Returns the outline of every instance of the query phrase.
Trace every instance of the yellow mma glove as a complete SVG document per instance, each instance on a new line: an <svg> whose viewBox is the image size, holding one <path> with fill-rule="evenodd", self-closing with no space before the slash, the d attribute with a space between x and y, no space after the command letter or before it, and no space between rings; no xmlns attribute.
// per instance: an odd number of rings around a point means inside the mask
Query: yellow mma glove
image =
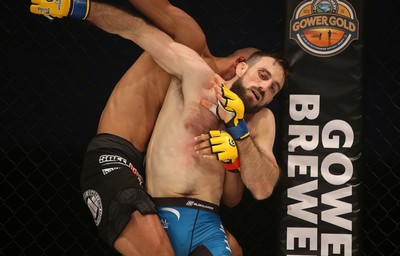
<svg viewBox="0 0 400 256"><path fill-rule="evenodd" d="M242 100L237 95L222 84L221 89L221 96L226 100L225 104L218 100L219 107L217 108L228 113L232 118L228 121L224 120L227 131L236 140L241 140L249 136L249 132L246 124L244 120L244 116L245 108ZM220 119L219 113L217 112Z"/></svg>
<svg viewBox="0 0 400 256"><path fill-rule="evenodd" d="M74 19L83 20L89 15L90 4L89 0L31 0L30 12L34 14L43 15L47 17L53 17L57 18L70 17Z"/></svg>
<svg viewBox="0 0 400 256"><path fill-rule="evenodd" d="M216 130L210 130L209 133L210 137L209 141L211 146L212 153L216 155L218 160L222 161L225 169L231 172L239 173L240 169L240 164L238 154L238 150L235 141L230 134L224 131Z"/></svg>

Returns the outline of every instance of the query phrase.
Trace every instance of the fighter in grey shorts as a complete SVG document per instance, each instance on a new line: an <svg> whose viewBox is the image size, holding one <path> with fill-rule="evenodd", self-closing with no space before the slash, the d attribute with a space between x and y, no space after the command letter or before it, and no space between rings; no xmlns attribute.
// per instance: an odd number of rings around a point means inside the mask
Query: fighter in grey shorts
<svg viewBox="0 0 400 256"><path fill-rule="evenodd" d="M99 134L92 139L88 146L83 165L81 180L81 189L84 199L92 214L96 225L98 229L100 237L112 247L114 242L128 223L131 217L131 213L138 210L143 214L156 213L155 205L149 195L145 191L144 186L144 168L143 164L144 154L136 149L131 143L120 137L110 134Z"/></svg>

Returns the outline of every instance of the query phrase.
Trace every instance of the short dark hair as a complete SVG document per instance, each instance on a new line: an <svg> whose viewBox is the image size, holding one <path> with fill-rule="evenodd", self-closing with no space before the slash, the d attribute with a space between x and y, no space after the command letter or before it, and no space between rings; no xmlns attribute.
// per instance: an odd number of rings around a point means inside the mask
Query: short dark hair
<svg viewBox="0 0 400 256"><path fill-rule="evenodd" d="M262 57L270 57L275 59L275 63L278 63L282 68L284 72L285 80L292 72L292 68L291 68L289 63L280 52L272 52L260 51L262 50L254 52L247 60L246 63L250 66L251 66Z"/></svg>

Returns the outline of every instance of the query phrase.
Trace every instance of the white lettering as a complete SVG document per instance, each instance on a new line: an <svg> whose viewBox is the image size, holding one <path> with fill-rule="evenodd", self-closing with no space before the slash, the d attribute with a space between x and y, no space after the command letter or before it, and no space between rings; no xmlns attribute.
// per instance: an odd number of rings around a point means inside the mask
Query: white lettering
<svg viewBox="0 0 400 256"><path fill-rule="evenodd" d="M289 227L287 230L287 249L290 250L294 250L296 246L296 248L303 248L316 251L317 250L318 242L318 233L316 228L303 228ZM297 239L297 243L295 242Z"/></svg>
<svg viewBox="0 0 400 256"><path fill-rule="evenodd" d="M306 118L310 120L314 120L315 119L319 116L320 106L320 96L318 95L290 95L290 99L289 114L292 119L296 121L300 121Z"/></svg>
<svg viewBox="0 0 400 256"><path fill-rule="evenodd" d="M350 234L322 234L321 237L321 256L336 255L352 256L352 235ZM332 249L331 251L329 250L330 246L331 244Z"/></svg>
<svg viewBox="0 0 400 256"><path fill-rule="evenodd" d="M342 120L332 120L325 125L322 131L322 143L325 148L339 148L339 136L337 135L332 135L332 138L330 138L332 131L341 131L343 132L345 141L343 145L344 148L349 148L353 145L354 139L354 133L351 126L346 122Z"/></svg>
<svg viewBox="0 0 400 256"><path fill-rule="evenodd" d="M314 207L318 206L318 199L304 194L318 189L318 184L317 180L314 180L288 189L288 197L301 202L287 206L288 215L290 215L317 225L318 217L316 214L303 210Z"/></svg>
<svg viewBox="0 0 400 256"><path fill-rule="evenodd" d="M298 137L293 139L289 141L288 146L289 153L290 152L294 152L295 148L299 146L305 150L310 151L314 150L318 145L319 139L319 126L297 125L290 125L289 128L289 135L298 136Z"/></svg>
<svg viewBox="0 0 400 256"><path fill-rule="evenodd" d="M351 185L346 187L342 188L322 195L321 201L324 204L334 207L334 208L328 210L322 211L321 216L321 220L332 224L350 231L352 231L352 222L349 220L337 216L349 213L352 211L352 204L340 201L338 199L344 198L352 195L352 189Z"/></svg>
<svg viewBox="0 0 400 256"><path fill-rule="evenodd" d="M308 223L302 223L307 227L300 227L301 221L296 221L296 227L287 227L286 246L288 256L305 256L318 255L322 256L333 255L343 255L348 256L352 255L352 234L343 234L339 232L352 232L353 221L344 217L353 212L353 205L342 199L353 195L352 185L345 185L353 177L353 163L343 152L332 152L332 149L351 148L354 142L354 132L351 126L345 121L337 119L329 120L325 125L317 119L320 113L320 95L290 95L289 104L289 117L295 121L306 121L289 123L288 134L291 138L288 143L287 174L293 181L287 190L287 198L295 202L287 206L287 215ZM334 234L326 234L327 229ZM310 177L315 179L310 181Z"/></svg>
<svg viewBox="0 0 400 256"><path fill-rule="evenodd" d="M101 155L99 158L99 163L111 162L116 161L126 164L127 164L127 160L117 155Z"/></svg>
<svg viewBox="0 0 400 256"><path fill-rule="evenodd" d="M317 177L318 175L318 157L316 156L307 156L289 155L288 158L288 177L295 177L295 176L296 169L299 175L308 175L308 173L310 177Z"/></svg>
<svg viewBox="0 0 400 256"><path fill-rule="evenodd" d="M326 157L325 158L322 162L321 167L321 174L327 182L328 182L333 185L340 185L344 184L351 179L351 178L353 174L353 166L349 158L344 155L341 153L332 153ZM344 171L337 170L339 169L337 168L331 168L332 165L336 166L340 165L344 167ZM340 173L342 174L334 174L331 172Z"/></svg>

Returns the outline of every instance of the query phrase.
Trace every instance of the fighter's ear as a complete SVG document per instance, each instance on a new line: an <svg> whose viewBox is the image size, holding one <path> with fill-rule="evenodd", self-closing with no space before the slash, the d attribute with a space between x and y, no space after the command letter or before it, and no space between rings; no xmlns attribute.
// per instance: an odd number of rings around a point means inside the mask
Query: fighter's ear
<svg viewBox="0 0 400 256"><path fill-rule="evenodd" d="M244 62L248 59L244 56L240 56L236 58L235 63L235 68L239 63Z"/></svg>
<svg viewBox="0 0 400 256"><path fill-rule="evenodd" d="M244 62L239 62L236 66L236 74L240 77L244 74L248 67L248 65Z"/></svg>

